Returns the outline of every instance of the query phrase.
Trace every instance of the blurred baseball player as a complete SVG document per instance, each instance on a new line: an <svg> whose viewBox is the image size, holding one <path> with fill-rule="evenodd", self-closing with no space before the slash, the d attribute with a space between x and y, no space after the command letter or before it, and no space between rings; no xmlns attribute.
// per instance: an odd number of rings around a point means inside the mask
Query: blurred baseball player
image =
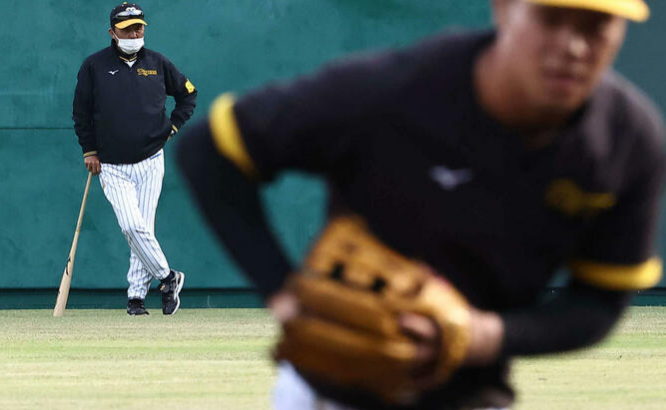
<svg viewBox="0 0 666 410"><path fill-rule="evenodd" d="M192 115L196 104L197 91L190 81L164 56L144 47L145 17L140 5L125 2L113 9L110 15L110 29L111 45L86 58L79 71L73 107L75 130L82 148L85 166L94 174L99 174L101 186L114 211L131 250L130 263L127 279L129 283L127 313L132 316L148 314L144 301L153 278L160 280L163 314L175 314L180 305L179 294L184 284L184 273L171 269L154 234L155 216L165 170L163 146ZM165 102L168 94L174 97L177 104L170 117L166 115Z"/></svg>
<svg viewBox="0 0 666 410"><path fill-rule="evenodd" d="M411 47L342 61L293 82L269 86L236 99L224 94L212 105L208 120L193 127L179 147L179 163L209 223L259 289L284 327L276 354L289 362L281 365L275 398L275 409L508 409L515 397L508 380L510 357L565 351L591 345L606 337L628 304L634 291L654 286L661 277L661 261L652 253L664 171L664 124L653 104L633 85L610 68L624 40L628 20L644 21L650 12L643 0L494 0L494 30L437 36ZM291 168L323 176L330 187L330 221L302 267L294 268L282 252L267 223L258 193L259 186ZM560 267L566 267L571 279L561 294L544 300L543 292Z"/></svg>

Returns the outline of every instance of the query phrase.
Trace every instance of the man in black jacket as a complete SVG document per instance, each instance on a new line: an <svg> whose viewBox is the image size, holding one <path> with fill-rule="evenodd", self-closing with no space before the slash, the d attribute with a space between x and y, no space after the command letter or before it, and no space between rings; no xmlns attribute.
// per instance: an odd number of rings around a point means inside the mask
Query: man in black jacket
<svg viewBox="0 0 666 410"><path fill-rule="evenodd" d="M112 39L110 46L86 58L79 72L73 107L73 117L86 168L95 175L99 174L101 185L107 198L112 205L122 231L131 247L130 265L127 277L129 283L127 313L131 315L149 314L143 303L153 278L161 280L162 306L163 314L175 314L180 305L179 295L184 282L184 273L171 269L154 234L154 222L164 174L163 146L192 115L196 104L197 89L167 58L156 52L144 48L145 17L140 5L125 2L111 11L109 33ZM177 105L170 116L166 115L165 102L168 94L174 97Z"/></svg>

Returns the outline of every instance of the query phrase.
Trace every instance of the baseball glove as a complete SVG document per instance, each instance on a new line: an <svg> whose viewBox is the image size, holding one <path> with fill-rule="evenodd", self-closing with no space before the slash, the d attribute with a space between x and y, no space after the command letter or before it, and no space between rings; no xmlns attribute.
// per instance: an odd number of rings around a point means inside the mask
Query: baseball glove
<svg viewBox="0 0 666 410"><path fill-rule="evenodd" d="M332 385L369 392L388 404L406 404L416 399L423 391L444 383L460 365L466 355L469 342L470 308L464 297L449 283L422 263L406 258L385 246L369 232L360 218L345 216L331 221L307 257L302 272L292 276L287 287L295 296L300 307L299 314L284 323L281 337L276 349L276 358L289 360L304 376ZM404 313L418 314L430 319L439 330L438 347L434 360L424 368L419 362L417 340L402 331L398 318Z"/></svg>

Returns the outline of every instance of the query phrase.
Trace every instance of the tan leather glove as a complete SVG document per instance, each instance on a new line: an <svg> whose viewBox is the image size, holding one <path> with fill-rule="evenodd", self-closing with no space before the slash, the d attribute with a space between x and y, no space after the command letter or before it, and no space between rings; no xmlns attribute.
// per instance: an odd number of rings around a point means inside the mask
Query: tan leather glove
<svg viewBox="0 0 666 410"><path fill-rule="evenodd" d="M385 246L369 232L360 218L345 216L332 220L312 249L300 273L292 276L287 287L295 296L300 308L296 316L283 323L283 331L276 349L276 359L288 359L305 376L336 386L358 389L369 392L389 404L406 404L415 400L421 393L445 382L464 360L469 344L470 307L465 299L453 286L422 263L406 258ZM439 331L439 348L430 363L423 364L419 360L417 340L402 331L398 318L405 313L421 315L433 321Z"/></svg>

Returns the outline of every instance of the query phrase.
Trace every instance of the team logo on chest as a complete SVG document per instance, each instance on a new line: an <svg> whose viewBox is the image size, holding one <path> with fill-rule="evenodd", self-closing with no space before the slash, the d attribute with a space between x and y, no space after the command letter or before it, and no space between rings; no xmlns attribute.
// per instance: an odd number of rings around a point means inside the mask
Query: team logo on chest
<svg viewBox="0 0 666 410"><path fill-rule="evenodd" d="M546 204L550 207L568 216L595 215L604 210L612 208L616 203L616 198L614 194L609 192L586 192L573 181L566 179L558 179L551 182L546 191L545 198Z"/></svg>
<svg viewBox="0 0 666 410"><path fill-rule="evenodd" d="M156 75L158 74L157 70L147 70L142 68L138 68L137 70L137 74L140 76L144 76L146 77L152 75Z"/></svg>

